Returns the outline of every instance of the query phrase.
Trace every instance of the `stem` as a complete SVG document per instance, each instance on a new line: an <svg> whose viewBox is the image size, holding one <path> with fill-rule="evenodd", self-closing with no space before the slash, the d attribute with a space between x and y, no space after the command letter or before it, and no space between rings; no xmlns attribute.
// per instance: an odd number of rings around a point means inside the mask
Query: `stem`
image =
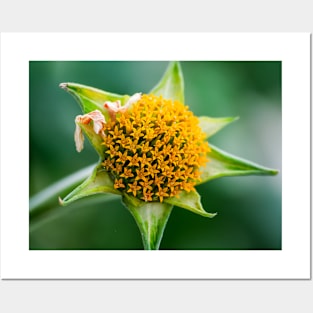
<svg viewBox="0 0 313 313"><path fill-rule="evenodd" d="M30 200L30 208L29 212L30 222L30 229L33 230L39 227L43 224L59 216L65 212L69 212L69 211L60 206L60 200L59 196L66 191L73 188L75 186L76 188L62 200L61 199L63 206L71 203L78 199L101 193L102 194L101 201L109 201L119 196L119 191L114 190L112 182L105 171L99 169L99 166L91 165L66 177L51 185L34 196ZM83 180L85 183L80 184ZM90 199L88 199L88 203L90 203Z"/></svg>
<svg viewBox="0 0 313 313"><path fill-rule="evenodd" d="M86 167L60 180L49 186L36 194L30 198L29 204L29 208L30 214L38 214L36 213L45 209L41 207L44 205L50 200L54 198L57 198L60 194L83 181L83 180L89 176L95 166L95 164Z"/></svg>
<svg viewBox="0 0 313 313"><path fill-rule="evenodd" d="M65 214L68 214L75 210L83 209L91 205L99 204L103 204L104 201L108 202L109 201L113 201L119 198L119 196L112 194L108 194L105 198L101 197L95 197L87 199L81 199L83 200L78 202L73 206L69 206L65 208L60 206L50 206L43 211L42 211L40 215L36 214L36 216L32 215L30 220L29 229L30 233L35 231L48 223L52 222Z"/></svg>
<svg viewBox="0 0 313 313"><path fill-rule="evenodd" d="M156 202L144 202L137 199L128 195L124 194L123 199L124 204L133 216L139 228L142 237L143 245L145 250L158 250L163 236L164 230L173 207L172 205L164 203Z"/></svg>

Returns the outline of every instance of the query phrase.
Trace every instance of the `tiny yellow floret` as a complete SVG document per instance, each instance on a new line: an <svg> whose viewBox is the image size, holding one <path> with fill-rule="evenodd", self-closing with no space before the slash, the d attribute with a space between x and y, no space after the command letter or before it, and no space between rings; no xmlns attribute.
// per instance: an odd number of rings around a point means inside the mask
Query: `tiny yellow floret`
<svg viewBox="0 0 313 313"><path fill-rule="evenodd" d="M208 161L207 154L210 150L204 134L199 126L198 118L183 104L178 101L167 100L160 96L144 94L135 98L128 110L119 110L104 126L103 144L105 149L103 165L112 176L115 182L113 187L145 201L158 201L163 202L164 198L177 196L181 190L192 191L195 185L200 179L200 167L205 165Z"/></svg>

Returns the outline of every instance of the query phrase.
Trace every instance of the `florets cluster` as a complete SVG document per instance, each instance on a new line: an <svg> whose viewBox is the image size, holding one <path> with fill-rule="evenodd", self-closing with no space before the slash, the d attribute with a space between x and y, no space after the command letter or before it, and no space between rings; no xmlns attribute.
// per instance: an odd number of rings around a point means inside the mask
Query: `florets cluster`
<svg viewBox="0 0 313 313"><path fill-rule="evenodd" d="M200 129L198 120L186 106L178 101L166 100L162 96L148 95L143 94L128 110L120 110L108 121L103 125L103 145L105 150L103 165L111 175L114 181L114 187L119 190L130 194L144 201L158 201L162 202L164 198L176 196L182 190L189 191L193 190L195 185L200 178L200 168L208 161L207 154L210 150L204 134Z"/></svg>

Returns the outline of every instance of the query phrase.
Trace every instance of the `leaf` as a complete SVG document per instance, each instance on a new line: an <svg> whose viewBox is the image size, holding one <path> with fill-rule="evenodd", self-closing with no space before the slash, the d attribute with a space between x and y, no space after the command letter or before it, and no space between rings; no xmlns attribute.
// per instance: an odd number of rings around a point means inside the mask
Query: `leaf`
<svg viewBox="0 0 313 313"><path fill-rule="evenodd" d="M257 164L229 154L217 148L210 144L211 151L208 154L209 161L205 167L200 168L201 175L200 177L201 181L198 185L207 181L226 176L231 176L254 175L275 175L279 172L274 169L267 168Z"/></svg>
<svg viewBox="0 0 313 313"><path fill-rule="evenodd" d="M183 191L179 193L178 197L174 197L166 198L164 202L183 208L200 215L206 217L212 218L218 213L209 213L204 210L201 203L201 199L200 196L197 191L191 191L189 192Z"/></svg>
<svg viewBox="0 0 313 313"><path fill-rule="evenodd" d="M199 121L199 125L202 130L206 135L206 139L210 137L229 124L239 119L239 117L230 117L216 118L204 116L200 116L202 117L198 117Z"/></svg>
<svg viewBox="0 0 313 313"><path fill-rule="evenodd" d="M107 110L103 106L104 102L109 101L113 102L119 100L120 100L123 105L130 97L127 95L120 95L108 92L95 88L75 83L66 83L61 83L59 86L63 89L69 92L79 103L84 114L88 113L97 109L103 113L106 118L109 118Z"/></svg>
<svg viewBox="0 0 313 313"><path fill-rule="evenodd" d="M123 203L133 216L138 226L142 236L143 243L145 250L158 250L159 248L165 227L173 207L171 204L156 202L145 202L124 193L123 198Z"/></svg>
<svg viewBox="0 0 313 313"><path fill-rule="evenodd" d="M86 180L63 199L59 198L60 204L64 206L77 200L85 197L101 193L108 194L106 193L111 193L120 195L120 192L114 188L114 184L107 171L103 169L100 163L94 168L92 173Z"/></svg>
<svg viewBox="0 0 313 313"><path fill-rule="evenodd" d="M182 70L179 62L175 61L170 63L159 83L150 91L150 94L158 95L162 95L166 99L177 100L184 104L184 83Z"/></svg>

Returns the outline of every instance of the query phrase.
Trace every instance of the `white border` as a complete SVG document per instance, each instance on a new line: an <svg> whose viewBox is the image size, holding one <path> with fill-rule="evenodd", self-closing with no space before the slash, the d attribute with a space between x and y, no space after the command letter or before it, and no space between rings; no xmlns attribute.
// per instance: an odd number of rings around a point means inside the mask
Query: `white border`
<svg viewBox="0 0 313 313"><path fill-rule="evenodd" d="M310 79L310 34L304 33L250 33L167 33L45 33L3 33L1 37L1 273L2 279L38 279L43 278L60 279L211 279L310 279ZM283 167L283 230L282 237L283 249L279 251L28 251L28 157L21 158L21 151L28 151L28 64L29 60L283 60ZM20 178L21 189L18 196L11 190L9 181L13 170L13 175L20 175L21 169L25 169ZM85 40L94 43L93 49L80 44Z"/></svg>

